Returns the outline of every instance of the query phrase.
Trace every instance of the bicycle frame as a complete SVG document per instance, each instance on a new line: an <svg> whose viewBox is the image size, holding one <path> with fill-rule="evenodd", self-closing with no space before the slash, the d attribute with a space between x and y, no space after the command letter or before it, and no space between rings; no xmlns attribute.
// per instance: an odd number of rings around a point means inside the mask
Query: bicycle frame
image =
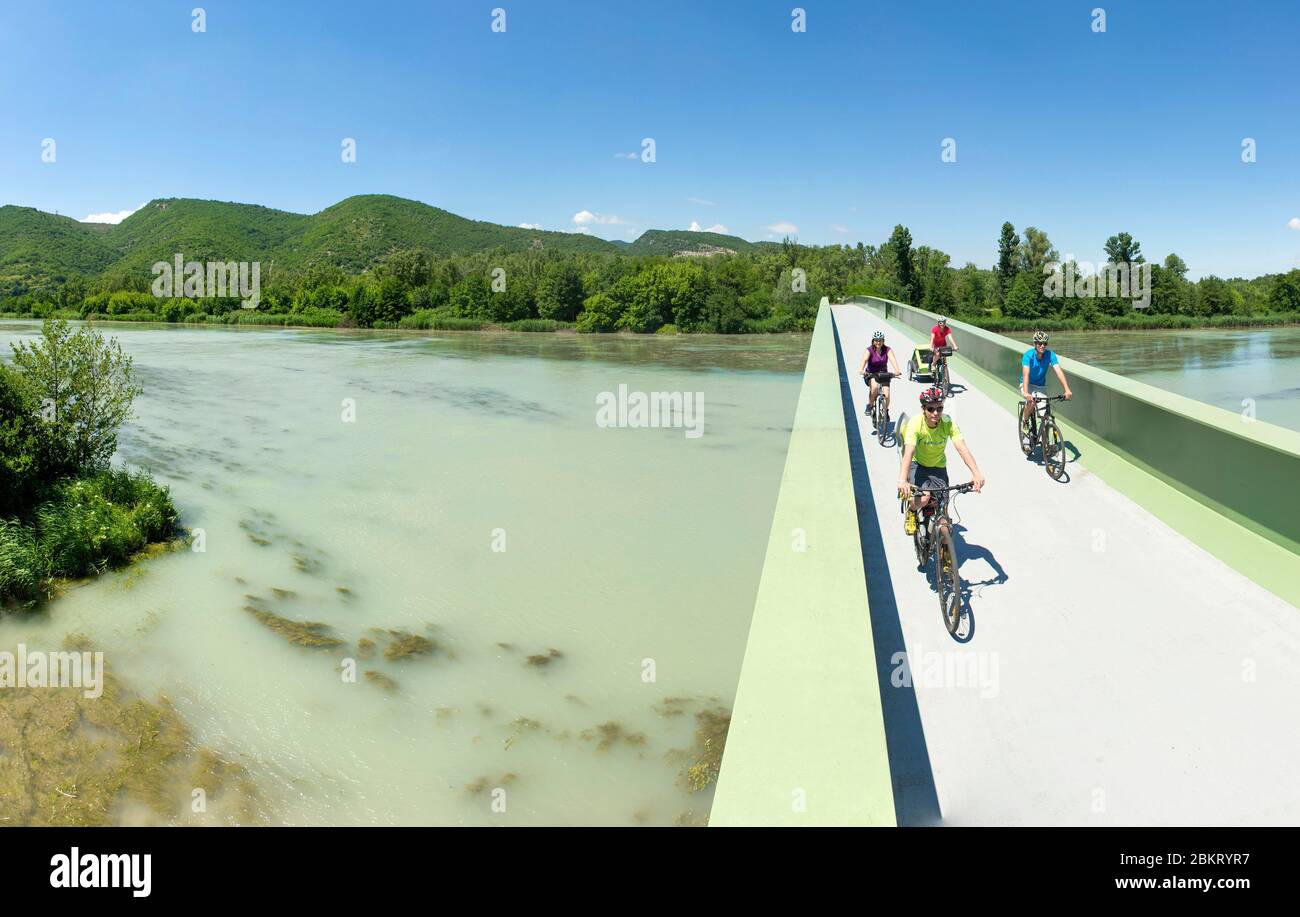
<svg viewBox="0 0 1300 917"><path fill-rule="evenodd" d="M931 499L929 517L924 527L926 531L926 546L925 559L928 560L933 557L935 545L934 533L940 525L951 525L951 520L947 513L950 501L950 495L954 492L967 492L971 487L970 483L940 489L926 488L915 488L913 494L930 493ZM927 507L918 507L918 515L925 514ZM918 518L918 533L922 528ZM905 499L910 501L911 497Z"/></svg>

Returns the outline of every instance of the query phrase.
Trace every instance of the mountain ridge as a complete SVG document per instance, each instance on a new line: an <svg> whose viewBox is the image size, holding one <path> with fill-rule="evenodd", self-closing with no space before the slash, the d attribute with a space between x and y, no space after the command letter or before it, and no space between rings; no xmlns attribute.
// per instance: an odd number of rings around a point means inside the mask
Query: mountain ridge
<svg viewBox="0 0 1300 917"><path fill-rule="evenodd" d="M669 257L686 254L705 255L751 251L776 243L753 243L739 237L682 230L647 230L633 242L609 241L585 234L529 229L470 219L425 203L384 193L350 196L314 214L300 214L256 204L188 198L157 198L116 224L83 223L72 218L16 205L0 205L0 296L57 285L74 276L138 277L158 261L170 261L177 251L196 261L270 261L283 271L298 272L319 264L331 264L353 274L364 272L395 251L414 248L439 258L493 250L522 251L531 249Z"/></svg>

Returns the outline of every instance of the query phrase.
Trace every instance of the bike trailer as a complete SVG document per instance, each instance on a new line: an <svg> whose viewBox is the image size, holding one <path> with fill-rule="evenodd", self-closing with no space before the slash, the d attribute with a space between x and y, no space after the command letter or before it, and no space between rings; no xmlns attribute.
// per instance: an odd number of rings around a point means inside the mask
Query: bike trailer
<svg viewBox="0 0 1300 917"><path fill-rule="evenodd" d="M933 352L929 347L916 346L907 365L908 381L920 381L923 376L933 381L933 369L932 364Z"/></svg>

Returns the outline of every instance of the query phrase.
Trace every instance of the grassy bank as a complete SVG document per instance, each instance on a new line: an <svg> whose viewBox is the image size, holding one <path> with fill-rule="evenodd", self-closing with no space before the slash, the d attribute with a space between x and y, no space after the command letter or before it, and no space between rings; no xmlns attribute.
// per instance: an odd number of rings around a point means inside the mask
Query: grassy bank
<svg viewBox="0 0 1300 917"><path fill-rule="evenodd" d="M183 326L224 326L231 325L354 330L355 326L336 310L320 310L319 314L291 313L284 314L243 311L219 315L197 314L178 321L170 321L161 314L140 312L106 315L93 313L82 318L77 312L69 310L49 316L15 312L0 312L0 320L29 321L49 318L107 324L115 322L169 324ZM423 309L396 322L376 321L365 330L395 330L466 331L543 333L577 333L576 323L545 319L526 319L505 323L455 317ZM787 334L809 334L787 321L776 319L746 321L743 330L728 336ZM661 325L653 335L673 335L681 333L675 325ZM653 334L623 330L592 334L634 334L647 337Z"/></svg>
<svg viewBox="0 0 1300 917"><path fill-rule="evenodd" d="M27 518L0 519L0 598L29 603L52 594L55 580L81 578L125 565L150 544L168 541L176 536L177 513L166 487L159 486L143 474L115 468L86 478L63 480L53 487L49 498L41 502Z"/></svg>
<svg viewBox="0 0 1300 917"><path fill-rule="evenodd" d="M1300 312L1245 315L1196 316L1163 314L1096 315L1089 317L1029 319L987 316L975 317L963 315L957 316L961 321L989 331L1003 332L1122 330L1181 330L1264 327L1300 325Z"/></svg>

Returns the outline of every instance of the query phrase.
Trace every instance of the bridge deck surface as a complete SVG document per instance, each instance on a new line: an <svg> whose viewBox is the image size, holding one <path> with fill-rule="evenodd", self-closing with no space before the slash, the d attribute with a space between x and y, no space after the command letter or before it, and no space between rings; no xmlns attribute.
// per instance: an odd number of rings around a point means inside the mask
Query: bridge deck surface
<svg viewBox="0 0 1300 917"><path fill-rule="evenodd" d="M1242 576L1088 472L1086 452L1068 466L1069 482L1057 483L1019 450L1013 416L964 378L958 352L951 375L958 389L948 404L989 483L984 493L958 497L958 549L963 580L970 585L970 616L957 640L945 632L933 590L918 567L895 497L899 451L878 444L865 413L867 392L856 371L873 329L884 330L904 369L915 333L854 305L832 307L855 413L865 472L857 474L864 533L880 530L878 546L864 541L878 664L894 670L899 638L907 642L913 686L883 699L899 824L930 822L937 813L950 824L1300 824L1300 784L1293 778L1300 739L1300 610ZM920 383L894 381L893 414L917 415ZM970 480L964 464L950 447L948 465L953 483ZM919 726L905 722L908 708L919 711ZM881 594L892 596L897 608L881 607Z"/></svg>

